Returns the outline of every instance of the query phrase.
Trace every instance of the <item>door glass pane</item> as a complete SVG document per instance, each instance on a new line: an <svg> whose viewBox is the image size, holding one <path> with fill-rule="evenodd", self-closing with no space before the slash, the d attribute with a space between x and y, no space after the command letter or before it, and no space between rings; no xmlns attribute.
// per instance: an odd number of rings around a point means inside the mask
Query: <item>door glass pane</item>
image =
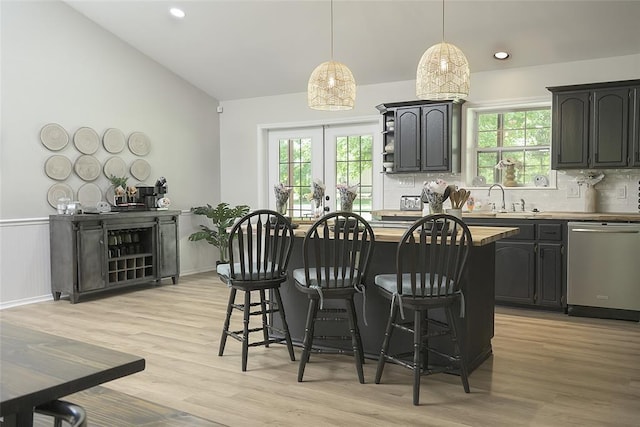
<svg viewBox="0 0 640 427"><path fill-rule="evenodd" d="M310 202L303 196L309 192L311 169L311 138L298 138L296 139L281 139L279 142L279 174L278 178L279 182L292 189L289 199L288 215L292 217L302 217L311 210Z"/></svg>
<svg viewBox="0 0 640 427"><path fill-rule="evenodd" d="M347 137L340 136L336 138L336 167L335 182L338 184L346 184L349 186L356 186L357 195L353 203L353 212L360 214L367 219L371 219L373 184L373 135L350 135ZM338 190L336 188L335 193L336 206L338 210L343 209Z"/></svg>

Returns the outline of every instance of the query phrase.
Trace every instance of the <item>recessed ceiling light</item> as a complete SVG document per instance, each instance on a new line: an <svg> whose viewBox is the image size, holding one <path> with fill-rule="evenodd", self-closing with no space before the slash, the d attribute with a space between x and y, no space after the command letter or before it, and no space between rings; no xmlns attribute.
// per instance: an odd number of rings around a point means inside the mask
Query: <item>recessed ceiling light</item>
<svg viewBox="0 0 640 427"><path fill-rule="evenodd" d="M495 52L493 55L495 59L502 60L508 59L510 56L511 55L507 52L503 51L498 51L500 52Z"/></svg>
<svg viewBox="0 0 640 427"><path fill-rule="evenodd" d="M185 16L185 12L181 9L174 7L169 9L169 11L171 15L177 18L184 18Z"/></svg>

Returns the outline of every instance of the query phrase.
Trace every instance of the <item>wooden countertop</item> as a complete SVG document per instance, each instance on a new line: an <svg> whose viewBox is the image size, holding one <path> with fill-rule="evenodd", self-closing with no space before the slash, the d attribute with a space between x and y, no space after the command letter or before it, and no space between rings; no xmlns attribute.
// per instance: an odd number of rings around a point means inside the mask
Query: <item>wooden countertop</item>
<svg viewBox="0 0 640 427"><path fill-rule="evenodd" d="M473 246L483 246L519 233L519 228L515 227L495 227L473 226L469 226L472 236L473 242ZM377 227L372 227L374 231L376 242L399 242L406 229L407 228ZM295 237L304 237L311 225L309 224L299 224L299 227L294 230Z"/></svg>
<svg viewBox="0 0 640 427"><path fill-rule="evenodd" d="M611 213L592 213L560 211L530 212L509 212L505 213L487 212L463 212L461 216L469 218L527 219L543 219L566 220L591 221L635 221L640 222L640 213L627 212ZM403 220L408 220L422 215L420 211L382 210L377 210L372 212L374 219L380 219L384 217L388 219Z"/></svg>

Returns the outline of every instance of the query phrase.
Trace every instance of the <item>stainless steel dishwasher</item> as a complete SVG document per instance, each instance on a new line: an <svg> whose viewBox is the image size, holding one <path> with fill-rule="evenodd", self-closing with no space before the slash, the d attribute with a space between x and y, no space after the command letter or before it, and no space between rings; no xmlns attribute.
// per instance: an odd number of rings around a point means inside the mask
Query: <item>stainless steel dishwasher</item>
<svg viewBox="0 0 640 427"><path fill-rule="evenodd" d="M567 296L568 314L634 320L640 320L640 224L628 223L568 222Z"/></svg>

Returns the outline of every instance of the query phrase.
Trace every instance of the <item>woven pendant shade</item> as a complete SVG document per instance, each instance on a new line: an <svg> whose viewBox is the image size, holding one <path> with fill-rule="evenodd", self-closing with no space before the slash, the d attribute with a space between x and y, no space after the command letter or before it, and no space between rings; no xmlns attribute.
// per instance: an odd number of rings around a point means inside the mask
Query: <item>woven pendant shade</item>
<svg viewBox="0 0 640 427"><path fill-rule="evenodd" d="M334 111L341 110L348 110L353 108L355 103L356 88L356 84L352 73L345 64L335 61L327 61L315 68L310 77L308 84L308 104L311 109Z"/></svg>
<svg viewBox="0 0 640 427"><path fill-rule="evenodd" d="M443 42L429 48L423 55L417 67L416 88L416 94L418 99L441 100L450 100L463 99L468 96L470 84L470 74L468 62L462 51L452 44Z"/></svg>

